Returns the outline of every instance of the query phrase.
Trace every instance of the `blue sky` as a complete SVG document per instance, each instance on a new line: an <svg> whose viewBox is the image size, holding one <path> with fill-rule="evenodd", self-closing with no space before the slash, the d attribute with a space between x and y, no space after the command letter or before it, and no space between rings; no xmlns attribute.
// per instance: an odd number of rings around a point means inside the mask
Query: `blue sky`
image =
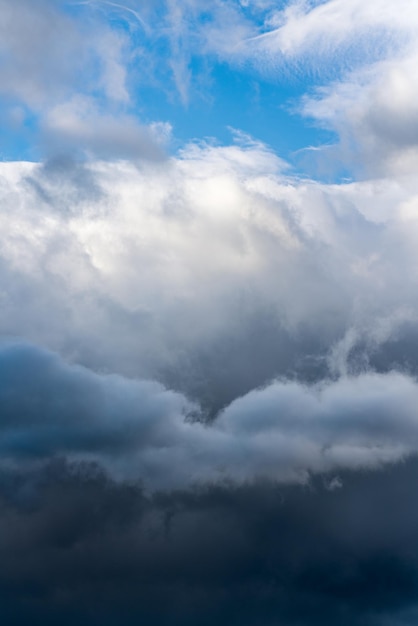
<svg viewBox="0 0 418 626"><path fill-rule="evenodd" d="M102 2L85 3L62 3L62 12L71 15L77 27L95 30L101 28L124 39L126 83L129 93L129 102L124 102L119 111L128 112L141 123L161 121L172 124L173 140L169 149L173 150L190 141L208 138L220 143L231 142L230 128L239 130L268 144L287 160L297 164L297 157L294 153L309 146L317 146L335 140L335 133L321 129L314 121L304 118L298 111L300 98L315 85L313 77L300 70L290 69L276 73L259 71L248 63L220 58L214 51L207 56L199 50L198 41L193 49L187 49L187 42L176 44L160 34L158 26L147 32L130 9L136 4L127 5ZM43 158L42 143L39 137L39 125L43 112L33 111L18 99L11 101L5 93L2 98L3 120L2 147L3 160ZM94 89L90 92L88 71L79 83L80 92L93 94L101 110L115 109L111 99ZM185 47L185 51L177 50L179 56L184 55L184 73L187 77L187 85L181 86L172 66L176 53L176 45ZM204 25L211 16L206 11L196 17L199 26ZM160 10L151 12L153 21L166 15L162 4ZM243 7L240 12L237 4L237 14L242 20L246 19L250 7ZM262 30L263 25L261 19L249 22L248 27Z"/></svg>
<svg viewBox="0 0 418 626"><path fill-rule="evenodd" d="M346 33L337 31L329 39L321 33L321 9L325 20L354 19L342 2L258 2L218 1L208 4L191 0L183 3L130 1L117 3L95 0L85 2L43 1L34 8L17 1L15 15L8 15L17 37L4 41L2 54L5 61L11 59L10 72L20 72L20 89L4 87L1 96L2 144L2 160L38 159L55 152L75 151L80 155L93 149L79 144L77 148L61 141L60 132L50 121L60 113L101 116L116 123L144 126L161 123L171 126L171 137L164 147L172 154L188 142L209 139L224 145L231 141L230 128L236 129L266 143L293 167L296 173L330 180L353 175L353 166L341 152L323 160L324 149L338 143L340 131L333 118L325 120L306 112L306 100L316 101L322 89L336 88L351 76L400 51L406 46L411 28L409 23L395 24L387 15L384 21L357 18ZM27 57L15 46L18 38L26 38ZM303 46L297 39L306 27L308 35ZM27 30L32 16L40 29ZM19 22L19 16L25 10L26 17ZM33 52L33 67L29 61Z"/></svg>

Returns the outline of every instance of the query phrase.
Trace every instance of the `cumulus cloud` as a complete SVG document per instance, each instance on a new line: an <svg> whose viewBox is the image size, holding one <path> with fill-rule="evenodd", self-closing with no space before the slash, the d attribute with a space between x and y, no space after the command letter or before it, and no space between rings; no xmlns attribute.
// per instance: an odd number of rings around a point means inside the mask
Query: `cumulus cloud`
<svg viewBox="0 0 418 626"><path fill-rule="evenodd" d="M337 373L373 359L379 347L391 340L404 342L406 328L415 327L416 183L413 177L327 185L290 178L280 160L261 144L248 142L225 147L191 145L181 156L161 163L134 165L126 162L79 165L63 160L43 166L27 164L1 165L2 297L1 321L4 334L24 336L89 366L135 376L166 379L192 395L223 396L221 405L277 376L321 377L328 367ZM230 386L229 397L218 390Z"/></svg>
<svg viewBox="0 0 418 626"><path fill-rule="evenodd" d="M152 486L166 487L230 479L241 483L265 476L278 481L306 481L311 473L377 466L400 460L416 452L417 358L413 346L417 333L415 277L416 256L415 181L409 177L332 186L290 178L284 163L263 145L239 134L234 146L192 145L164 163L92 162L82 165L67 160L44 164L3 164L2 169L2 334L25 337L91 369L65 364L52 355L32 349L4 352L3 415L10 415L3 426L3 452L11 458L46 458L60 453L104 462L116 475L141 478ZM143 379L159 383L134 382Z"/></svg>
<svg viewBox="0 0 418 626"><path fill-rule="evenodd" d="M179 394L166 390L159 384L94 373L88 369L63 363L56 355L25 345L3 346L0 355L0 408L1 412L0 445L3 461L23 464L65 455L74 460L94 460L104 465L116 477L143 482L149 488L168 489L224 481L241 484L267 479L277 482L308 482L310 475L348 469L374 468L418 454L418 384L410 377L397 373L360 375L308 386L295 382L279 381L236 400L208 424L198 407Z"/></svg>

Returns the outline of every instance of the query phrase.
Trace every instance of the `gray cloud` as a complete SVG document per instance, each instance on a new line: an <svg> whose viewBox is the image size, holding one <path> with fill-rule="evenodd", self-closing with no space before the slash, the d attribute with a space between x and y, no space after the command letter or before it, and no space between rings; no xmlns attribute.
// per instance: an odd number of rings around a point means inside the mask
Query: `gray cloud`
<svg viewBox="0 0 418 626"><path fill-rule="evenodd" d="M161 385L151 382L130 381L114 375L100 376L82 367L65 365L57 356L25 345L9 345L1 350L0 364L1 376L1 446L3 458L41 458L67 453L124 455L144 448L170 444L172 418L181 423L192 406L179 395L165 390Z"/></svg>
<svg viewBox="0 0 418 626"><path fill-rule="evenodd" d="M169 124L160 123L147 126L139 124L133 116L101 113L91 100L80 98L56 107L48 113L41 127L41 135L46 148L52 154L74 154L79 157L85 155L106 159L112 158L164 160L165 156L165 148L171 135L171 128Z"/></svg>
<svg viewBox="0 0 418 626"><path fill-rule="evenodd" d="M27 0L18 0L12 3L2 0L0 4L1 24L1 41L0 48L4 61L0 68L1 84L0 91L7 100L20 102L35 114L42 116L48 109L66 101L76 93L101 95L101 99L114 103L125 102L129 99L125 84L126 74L123 52L124 41L121 34L111 29L104 20L78 20L68 4L62 1L40 0L35 5Z"/></svg>
<svg viewBox="0 0 418 626"><path fill-rule="evenodd" d="M65 454L74 459L96 460L106 465L113 475L143 481L147 487L166 489L222 481L244 483L266 478L280 482L308 482L309 475L348 468L372 468L403 459L418 452L418 384L410 377L397 373L360 375L308 386L297 382L279 381L235 400L208 424L198 407L179 394L167 390L157 383L131 380L114 375L97 374L83 367L66 364L55 355L29 346L11 344L3 347L0 353L0 408L1 412L0 445L3 461L25 463Z"/></svg>
<svg viewBox="0 0 418 626"><path fill-rule="evenodd" d="M78 83L78 71L87 60L87 50L80 31L75 22L60 11L61 2L55 4L49 0L40 0L36 5L26 0L17 0L13 3L3 0L0 4L1 18L1 52L7 62L1 64L1 92L9 98L15 98L36 109L49 98L54 98L64 95L68 89Z"/></svg>

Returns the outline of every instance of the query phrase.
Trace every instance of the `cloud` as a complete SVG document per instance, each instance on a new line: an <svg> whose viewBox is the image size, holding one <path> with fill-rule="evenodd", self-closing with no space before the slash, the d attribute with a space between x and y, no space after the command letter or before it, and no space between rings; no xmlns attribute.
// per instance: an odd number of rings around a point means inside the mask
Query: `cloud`
<svg viewBox="0 0 418 626"><path fill-rule="evenodd" d="M170 436L170 423L174 414L180 424L192 406L179 396L152 382L131 382L116 376L99 376L83 368L66 366L57 356L26 346L12 345L2 349L0 366L2 373L1 393L2 415L2 437L1 446L5 457L40 458L68 453L102 453L108 451L111 455L119 450L126 454L132 446L135 451L144 445L159 446L158 422L162 423L168 437L163 437L168 443Z"/></svg>
<svg viewBox="0 0 418 626"><path fill-rule="evenodd" d="M348 0L329 0L325 2L290 2L278 10L270 9L264 13L264 20L259 29L224 55L232 62L237 61L252 65L264 76L269 75L275 80L292 75L305 92L300 103L287 103L290 109L309 118L321 126L336 133L340 143L336 146L324 146L319 152L311 153L312 160L323 162L321 166L326 172L335 159L357 177L384 176L389 172L409 173L415 170L417 158L416 133L417 46L415 36L418 24L418 14L408 1L395 4L387 0L376 0L366 3ZM253 21L252 28L257 30L257 23Z"/></svg>
<svg viewBox="0 0 418 626"><path fill-rule="evenodd" d="M417 451L415 422L417 359L413 347L417 334L415 276L416 252L415 179L407 177L330 186L291 178L282 161L263 145L238 134L234 145L194 144L164 163L90 162L83 165L64 160L45 164L3 164L2 169L2 306L0 317L4 335L29 339L87 368L63 363L58 357L32 348L17 353L22 364L10 371L10 353L5 351L4 374L33 370L37 377L5 379L3 413L11 416L2 442L11 459L36 459L67 453L72 458L97 459L116 475L140 478L152 486L166 487L230 479L241 483L265 476L278 481L306 481L311 473L378 466L401 460ZM16 387L10 404L6 390ZM63 416L59 428L54 424L60 411ZM147 386L141 379L158 381Z"/></svg>
<svg viewBox="0 0 418 626"><path fill-rule="evenodd" d="M0 1L1 116L16 129L25 127L48 156L44 163L0 162L0 600L4 624L155 624L302 625L407 626L416 623L418 566L416 489L418 444L417 151L417 11L407 2L340 0L282 3L270 1L96 2ZM177 99L187 108L195 89L224 61L247 78L280 81L291 73L305 95L292 109L339 136L336 145L311 147L332 167L339 159L356 181L328 184L298 175L273 149L235 129L230 144L195 140L166 155L172 125L145 117L142 94L158 92L158 108Z"/></svg>
<svg viewBox="0 0 418 626"><path fill-rule="evenodd" d="M364 70L356 72L345 79L320 90L313 96L304 99L303 112L320 123L338 132L341 144L339 148L340 158L353 165L358 158L357 169L361 175L385 176L391 173L405 174L414 171L417 162L418 138L416 132L418 110L415 103L418 84L416 68L418 55L414 50L400 59L382 61Z"/></svg>
<svg viewBox="0 0 418 626"><path fill-rule="evenodd" d="M60 3L0 2L2 118L35 134L49 157L44 163L0 163L0 600L5 624L156 624L301 625L409 626L417 621L417 519L418 387L416 111L416 11L407 3L338 1L291 3L221 1ZM164 100L174 95L187 107L201 74L226 61L248 78L279 79L292 72L306 94L292 109L338 135L338 145L313 148L329 165L340 159L357 182L326 184L298 175L271 148L235 129L230 145L195 140L165 155L172 126L142 118L142 94L152 86Z"/></svg>
<svg viewBox="0 0 418 626"><path fill-rule="evenodd" d="M161 153L161 129L169 127L163 119L152 124L143 99L150 90L158 90L158 100L171 101L177 96L185 107L194 98L206 98L202 85L211 83L210 74L219 63L227 62L247 76L273 80L296 81L305 95L301 102L286 105L296 113L309 117L340 136L340 147L315 153L316 158L326 161L328 170L337 159L350 171L380 175L389 170L410 172L416 160L415 128L416 55L415 34L418 17L408 2L396 6L386 0L377 0L367 3L332 0L325 2L292 2L279 9L270 2L245 3L216 1L209 6L199 0L176 2L141 3L83 2L70 5L42 0L34 13L33 5L25 0L12 4L3 2L0 7L3 17L2 55L5 60L0 73L5 110L3 117L26 131L31 128L37 145L59 154L68 151L101 158L154 158ZM389 102L387 92L395 95Z"/></svg>
<svg viewBox="0 0 418 626"><path fill-rule="evenodd" d="M160 163L96 162L83 166L63 161L46 165L8 164L1 165L2 305L0 317L4 335L21 336L64 354L86 365L135 377L160 378L194 396L205 396L216 408L278 376L320 378L331 367L334 372L367 364L388 341L403 342L416 323L415 267L416 259L416 224L414 208L417 194L415 177L374 180L342 185L327 185L290 178L281 161L263 145L243 139L231 146L191 145L179 156ZM406 365L390 360L386 368Z"/></svg>
<svg viewBox="0 0 418 626"><path fill-rule="evenodd" d="M90 624L134 624L152 618L154 624L165 625L177 621L187 624L269 625L278 621L285 625L308 624L377 626L381 624L412 625L417 613L416 603L418 556L417 551L416 460L380 472L346 473L342 476L344 488L331 491L318 479L308 488L262 484L238 487L220 485L192 491L147 495L135 484L116 483L94 464L71 464L58 460L32 470L2 470L0 474L0 524L1 530L0 595L5 618L10 625L63 623L70 625L88 618Z"/></svg>
<svg viewBox="0 0 418 626"><path fill-rule="evenodd" d="M105 466L114 476L143 482L147 488L167 489L227 481L240 484L267 478L276 482L308 482L310 475L349 469L374 468L401 460L418 453L418 385L412 378L398 373L376 374L369 373L308 386L296 382L278 381L235 400L210 422L206 422L200 408L181 395L167 390L158 383L126 379L120 376L97 374L83 367L66 364L55 355L23 344L3 346L0 355L0 408L1 412L0 445L3 463L24 464L65 455L74 460L96 461Z"/></svg>
<svg viewBox="0 0 418 626"><path fill-rule="evenodd" d="M41 0L35 9L33 4L24 0L10 3L5 0L0 3L1 19L1 55L7 62L1 65L1 91L10 98L16 97L30 106L38 106L49 97L62 93L66 85L77 82L77 66L85 61L86 49L82 42L81 34L75 23L63 14L49 0Z"/></svg>
<svg viewBox="0 0 418 626"><path fill-rule="evenodd" d="M328 0L310 2L298 1L286 3L283 8L269 12L266 16L262 33L247 42L247 55L265 55L276 67L286 59L297 59L302 57L308 63L317 63L321 59L323 64L331 63L331 55L334 63L343 60L344 65L357 64L361 65L407 47L414 39L413 35L418 19L417 13L406 0L395 6L388 0L378 0L365 4L357 0ZM319 72L323 71L323 67L318 67ZM335 60L335 53L340 58Z"/></svg>
<svg viewBox="0 0 418 626"><path fill-rule="evenodd" d="M41 0L35 6L27 0L18 0L12 3L2 0L0 7L2 18L0 51L5 61L1 67L1 84L0 91L9 99L16 98L25 105L38 113L42 113L43 109L63 100L76 90L92 92L101 88L107 97L113 100L124 102L128 98L125 82L125 70L122 59L123 38L98 21L93 28L91 22L86 21L84 26L69 13L64 10L64 3Z"/></svg>
<svg viewBox="0 0 418 626"><path fill-rule="evenodd" d="M99 158L128 158L132 159L143 158L154 160L160 160L165 157L164 150L171 133L171 128L169 124L157 123L147 126L141 125L135 117L128 115L114 115L100 111L93 99L79 96L51 109L46 115L41 126L44 141L49 151L53 154L59 153L81 155L85 154Z"/></svg>
<svg viewBox="0 0 418 626"><path fill-rule="evenodd" d="M202 45L206 50L208 37L202 15L208 12L207 3L188 1L179 3L163 2L150 3L93 1L67 3L63 1L40 0L35 7L29 0L17 0L13 3L2 0L0 4L1 23L0 32L1 36L0 53L4 61L0 70L1 85L0 92L5 100L23 105L28 109L27 114L43 117L46 110L66 104L76 94L83 97L93 97L110 112L119 106L123 114L126 108L137 112L137 106L132 107L132 97L137 98L144 85L157 83L161 94L171 90L173 85L184 105L189 99L190 66L193 56L202 56ZM242 21L237 8L218 1L209 10L211 21L233 23Z"/></svg>
<svg viewBox="0 0 418 626"><path fill-rule="evenodd" d="M0 2L1 28L0 56L4 59L0 69L1 94L4 120L13 119L16 131L30 130L32 134L32 151L41 150L48 155L94 156L98 158L162 158L164 139L170 126L164 123L142 124L133 112L128 78L131 43L128 35L101 16L76 3L71 4L41 0L36 6L26 0L18 0L14 3Z"/></svg>

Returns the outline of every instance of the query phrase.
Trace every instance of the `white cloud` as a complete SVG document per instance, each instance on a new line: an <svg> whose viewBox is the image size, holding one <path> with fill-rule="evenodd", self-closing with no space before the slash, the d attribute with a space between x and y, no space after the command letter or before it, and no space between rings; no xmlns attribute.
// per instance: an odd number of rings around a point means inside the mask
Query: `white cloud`
<svg viewBox="0 0 418 626"><path fill-rule="evenodd" d="M309 94L298 110L341 136L338 148L316 151L315 156L331 163L337 159L344 162L352 172L362 169L362 175L412 169L417 160L415 131L417 114L415 105L417 80L415 68L417 64L416 37L418 13L409 0L394 4L388 0L375 0L365 3L358 0L329 0L325 2L292 2L279 9L271 2L243 3L217 0L209 6L201 0L153 3L80 2L69 11L67 5L43 0L36 7L27 0L18 0L14 3L0 2L2 18L0 51L5 61L0 70L0 89L10 101L10 119L19 106L21 123L25 113L35 114L36 122L58 152L69 148L69 133L64 130L63 111L68 119L77 117L74 136L99 157L111 154L111 143L115 143L115 158L131 154L153 134L140 121L130 99L141 102L141 86L160 86L165 98L172 97L171 88L174 84L181 100L187 105L192 88L202 89L205 79L192 74L196 59L202 72L210 72L215 62L228 60L245 71L251 65L265 75L270 72L275 76L296 74L301 84L306 84Z"/></svg>
<svg viewBox="0 0 418 626"><path fill-rule="evenodd" d="M228 58L250 61L263 73L269 72L278 75L293 73L309 88L298 111L338 134L341 143L331 149L327 146L313 157L329 163L337 159L358 176L381 175L391 171L399 172L414 171L418 162L416 129L418 116L416 104L418 54L416 40L418 25L418 9L408 0L394 3L390 0L373 0L369 2L358 0L329 0L324 2L297 1L289 3L282 9L266 13L262 32L243 39L242 45L235 46Z"/></svg>
<svg viewBox="0 0 418 626"><path fill-rule="evenodd" d="M267 54L274 63L274 55L278 55L277 64L287 57L295 57L303 55L305 62L321 58L323 62L336 62L335 55L344 51L347 65L352 61L361 64L404 47L414 40L414 34L418 21L418 11L408 0L402 0L395 4L389 0L375 0L365 3L360 0L329 0L321 3L298 0L289 3L282 9L269 14L264 27L266 32L250 39L246 44L246 54Z"/></svg>
<svg viewBox="0 0 418 626"><path fill-rule="evenodd" d="M340 139L340 156L356 168L355 159L360 159L357 168L363 175L385 175L392 172L406 173L415 171L418 161L418 109L417 105L418 83L418 52L413 51L401 59L383 61L355 73L343 80L318 91L316 95L305 99L303 113L314 118L324 125L338 132Z"/></svg>
<svg viewBox="0 0 418 626"><path fill-rule="evenodd" d="M3 333L23 336L96 367L142 377L160 375L168 368L178 376L204 352L214 375L220 346L232 341L227 359L232 359L223 374L225 381L237 374L238 393L297 366L299 359L332 357L339 372L359 344L372 350L388 341L405 324L416 324L417 232L416 207L418 192L415 176L338 185L325 185L288 178L281 161L261 144L222 146L192 145L179 157L160 163L97 162L83 167L59 162L48 166L1 164L2 209L0 214L2 297L0 320ZM249 371L259 372L254 378L242 372L245 361L261 340L264 346Z"/></svg>

